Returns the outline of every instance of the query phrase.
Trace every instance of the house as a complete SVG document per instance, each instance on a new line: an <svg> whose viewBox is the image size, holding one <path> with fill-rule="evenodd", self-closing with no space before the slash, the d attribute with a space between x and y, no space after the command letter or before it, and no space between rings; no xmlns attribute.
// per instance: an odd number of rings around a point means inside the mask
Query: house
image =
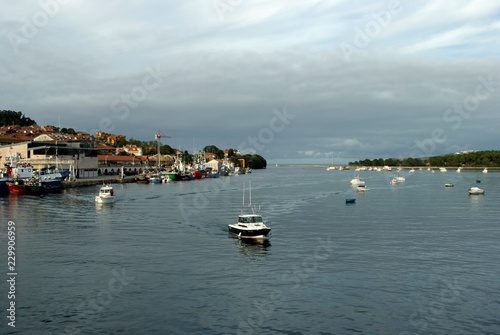
<svg viewBox="0 0 500 335"><path fill-rule="evenodd" d="M223 165L221 160L213 159L211 160L205 164L206 168L211 168L214 173L218 172L222 168L222 164Z"/></svg>
<svg viewBox="0 0 500 335"><path fill-rule="evenodd" d="M8 158L14 156L19 158L19 163L29 163L36 169L40 169L52 166L56 166L61 169L68 169L74 171L75 177L82 178L98 176L97 165L97 149L90 147L87 142L73 141L62 142L48 141L39 141L29 140L0 146L0 162L1 166L10 163ZM41 137L46 139L48 137Z"/></svg>
<svg viewBox="0 0 500 335"><path fill-rule="evenodd" d="M140 146L132 145L125 145L125 146L118 148L116 148L116 154L120 153L121 152L125 152L129 154L132 154L136 156L141 156L143 155L143 151L141 147Z"/></svg>

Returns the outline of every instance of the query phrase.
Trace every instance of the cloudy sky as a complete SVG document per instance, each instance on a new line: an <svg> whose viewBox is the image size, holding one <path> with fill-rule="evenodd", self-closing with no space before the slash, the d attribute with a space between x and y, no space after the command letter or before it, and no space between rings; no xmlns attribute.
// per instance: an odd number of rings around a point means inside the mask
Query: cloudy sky
<svg viewBox="0 0 500 335"><path fill-rule="evenodd" d="M365 158L418 157L470 149L500 149L500 2L495 0L370 1L312 0L128 0L52 0L26 1L4 0L0 14L0 109L21 111L42 125L48 124L93 132L98 130L124 134L129 138L151 141L158 130L172 137L161 142L192 152L208 145L237 148L245 152L258 152L271 163L342 163Z"/></svg>

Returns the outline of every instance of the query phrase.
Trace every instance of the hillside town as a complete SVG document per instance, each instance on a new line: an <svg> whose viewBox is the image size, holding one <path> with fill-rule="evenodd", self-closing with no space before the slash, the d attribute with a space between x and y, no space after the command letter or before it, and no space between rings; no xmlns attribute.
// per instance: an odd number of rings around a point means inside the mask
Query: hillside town
<svg viewBox="0 0 500 335"><path fill-rule="evenodd" d="M14 125L0 126L0 166L7 166L14 161L20 164L28 165L38 170L50 167L56 167L62 170L70 170L72 178L93 178L104 175L124 174L129 175L136 175L153 168L158 168L169 171L181 168L186 171L197 170L202 167L216 173L224 169L229 171L239 167L246 168L252 163L244 160L238 150L230 149L220 150L214 146L205 147L214 149L209 152L201 151L192 154L161 144L161 135L154 134L154 141L139 143L128 143L125 135L108 133L99 131L93 134L66 128L61 128L49 125L41 126L35 124L27 126Z"/></svg>

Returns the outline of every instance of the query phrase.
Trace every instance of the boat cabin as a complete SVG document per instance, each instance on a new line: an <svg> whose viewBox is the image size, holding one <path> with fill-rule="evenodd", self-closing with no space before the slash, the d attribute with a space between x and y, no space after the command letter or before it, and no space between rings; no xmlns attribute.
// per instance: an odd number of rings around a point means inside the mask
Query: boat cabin
<svg viewBox="0 0 500 335"><path fill-rule="evenodd" d="M238 223L262 223L263 221L262 217L261 215L257 215L253 214L251 215L240 215L238 218Z"/></svg>

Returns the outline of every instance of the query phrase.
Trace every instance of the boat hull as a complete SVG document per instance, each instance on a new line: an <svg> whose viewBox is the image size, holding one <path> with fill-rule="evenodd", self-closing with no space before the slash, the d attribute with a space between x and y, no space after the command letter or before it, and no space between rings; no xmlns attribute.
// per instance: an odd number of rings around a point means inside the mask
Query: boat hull
<svg viewBox="0 0 500 335"><path fill-rule="evenodd" d="M7 184L9 192L9 194L23 195L26 194L26 190L22 184L16 181L14 182L10 182L10 180Z"/></svg>
<svg viewBox="0 0 500 335"><path fill-rule="evenodd" d="M96 196L96 200L95 198L96 203L105 204L107 204L114 203L114 199L115 200L113 196L107 197Z"/></svg>
<svg viewBox="0 0 500 335"><path fill-rule="evenodd" d="M51 180L49 181L41 181L41 185L43 189L44 192L57 192L62 190L62 181L60 180Z"/></svg>
<svg viewBox="0 0 500 335"><path fill-rule="evenodd" d="M167 172L166 174L168 177L170 181L178 181L182 180L182 176L178 173L174 172Z"/></svg>
<svg viewBox="0 0 500 335"><path fill-rule="evenodd" d="M0 180L0 195L7 195L9 193L9 189L6 180Z"/></svg>
<svg viewBox="0 0 500 335"><path fill-rule="evenodd" d="M249 229L243 229L236 227L233 225L228 225L228 229L229 233L240 238L251 239L264 239L269 238L269 234L271 230L271 228Z"/></svg>

